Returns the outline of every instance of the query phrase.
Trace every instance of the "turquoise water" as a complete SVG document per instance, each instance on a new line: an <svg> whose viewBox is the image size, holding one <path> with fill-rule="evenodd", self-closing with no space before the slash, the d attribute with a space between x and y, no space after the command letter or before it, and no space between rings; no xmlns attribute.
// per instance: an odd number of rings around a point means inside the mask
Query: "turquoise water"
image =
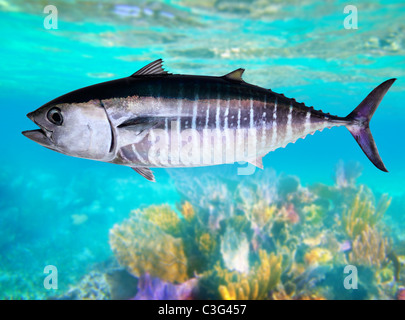
<svg viewBox="0 0 405 320"><path fill-rule="evenodd" d="M363 171L356 184L366 184L376 196L387 193L394 199L385 216L385 232L397 241L396 252L405 251L403 234L399 231L405 227L404 211L405 207L403 183L405 179L403 142L405 57L405 6L402 1L351 1L358 8L358 30L348 30L343 27L345 1L324 2L308 1L196 1L192 0L142 1L124 1L121 7L105 1L52 1L59 11L58 30L44 29L44 1L4 1L0 3L0 101L2 126L0 188L0 299L38 299L61 295L97 264L113 258L109 243L109 228L127 218L131 210L167 202L175 211L184 199L181 188L170 170L154 169L157 183L150 183L128 168L65 156L41 147L21 135L21 131L34 129L34 125L24 115L60 95L81 87L129 75L153 60L163 58L167 70L175 73L221 75L240 67L245 68L244 81L268 88L333 114L344 116L351 112L372 89L389 78L399 78L383 100L372 121L371 128L382 158L390 173L381 172L369 162L346 129L336 128L318 133L269 154L264 159L264 172L258 171L253 177L258 179L268 171L299 177L302 187L318 183L332 185L335 167L341 161L360 164ZM197 184L192 180L223 171L232 178L228 185L237 184L244 177L236 176L236 166L222 166L213 168L190 169L188 185ZM58 268L59 290L46 290L43 286L45 265L54 265Z"/></svg>

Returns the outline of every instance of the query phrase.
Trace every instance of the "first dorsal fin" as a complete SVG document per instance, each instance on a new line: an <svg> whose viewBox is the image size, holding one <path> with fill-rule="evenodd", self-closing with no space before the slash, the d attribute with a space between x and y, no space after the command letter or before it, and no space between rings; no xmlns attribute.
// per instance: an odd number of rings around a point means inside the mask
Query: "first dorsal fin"
<svg viewBox="0 0 405 320"><path fill-rule="evenodd" d="M132 167L132 169L141 175L148 180L154 182L156 182L153 172L152 173L151 169L144 167Z"/></svg>
<svg viewBox="0 0 405 320"><path fill-rule="evenodd" d="M141 76L156 75L168 75L169 73L163 69L163 62L162 58L157 60L150 63L133 74L132 73L131 77Z"/></svg>
<svg viewBox="0 0 405 320"><path fill-rule="evenodd" d="M240 68L239 68L223 76L225 78L236 81L243 81L242 76L245 70L246 69Z"/></svg>

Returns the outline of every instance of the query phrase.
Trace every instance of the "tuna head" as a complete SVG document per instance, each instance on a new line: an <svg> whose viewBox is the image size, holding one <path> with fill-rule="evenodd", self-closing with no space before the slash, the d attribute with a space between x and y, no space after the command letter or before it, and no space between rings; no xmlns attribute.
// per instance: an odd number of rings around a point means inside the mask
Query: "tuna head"
<svg viewBox="0 0 405 320"><path fill-rule="evenodd" d="M39 126L41 129L21 132L27 137L45 147L72 156L96 160L108 160L113 144L113 136L110 124L105 111L99 100L92 100L85 103L68 103L54 104L51 102L28 114L27 117Z"/></svg>

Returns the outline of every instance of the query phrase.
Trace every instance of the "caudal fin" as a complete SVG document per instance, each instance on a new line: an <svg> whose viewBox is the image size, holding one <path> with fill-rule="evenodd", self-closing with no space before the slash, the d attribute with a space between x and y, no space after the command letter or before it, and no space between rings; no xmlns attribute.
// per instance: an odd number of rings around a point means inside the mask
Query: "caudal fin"
<svg viewBox="0 0 405 320"><path fill-rule="evenodd" d="M358 143L365 154L376 167L383 171L388 172L378 152L377 147L371 133L369 126L370 121L374 113L384 96L396 79L394 78L384 82L377 87L345 118L350 122L347 126L348 129Z"/></svg>

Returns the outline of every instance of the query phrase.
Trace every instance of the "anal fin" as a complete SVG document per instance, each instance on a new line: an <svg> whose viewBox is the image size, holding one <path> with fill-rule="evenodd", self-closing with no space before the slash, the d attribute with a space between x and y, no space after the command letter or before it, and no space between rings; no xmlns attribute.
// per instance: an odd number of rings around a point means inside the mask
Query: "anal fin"
<svg viewBox="0 0 405 320"><path fill-rule="evenodd" d="M138 173L145 178L150 181L155 182L156 182L153 172L152 173L151 169L144 167L131 167L134 171Z"/></svg>
<svg viewBox="0 0 405 320"><path fill-rule="evenodd" d="M257 157L259 158L248 160L247 162L261 169L263 169L263 166L262 157Z"/></svg>

